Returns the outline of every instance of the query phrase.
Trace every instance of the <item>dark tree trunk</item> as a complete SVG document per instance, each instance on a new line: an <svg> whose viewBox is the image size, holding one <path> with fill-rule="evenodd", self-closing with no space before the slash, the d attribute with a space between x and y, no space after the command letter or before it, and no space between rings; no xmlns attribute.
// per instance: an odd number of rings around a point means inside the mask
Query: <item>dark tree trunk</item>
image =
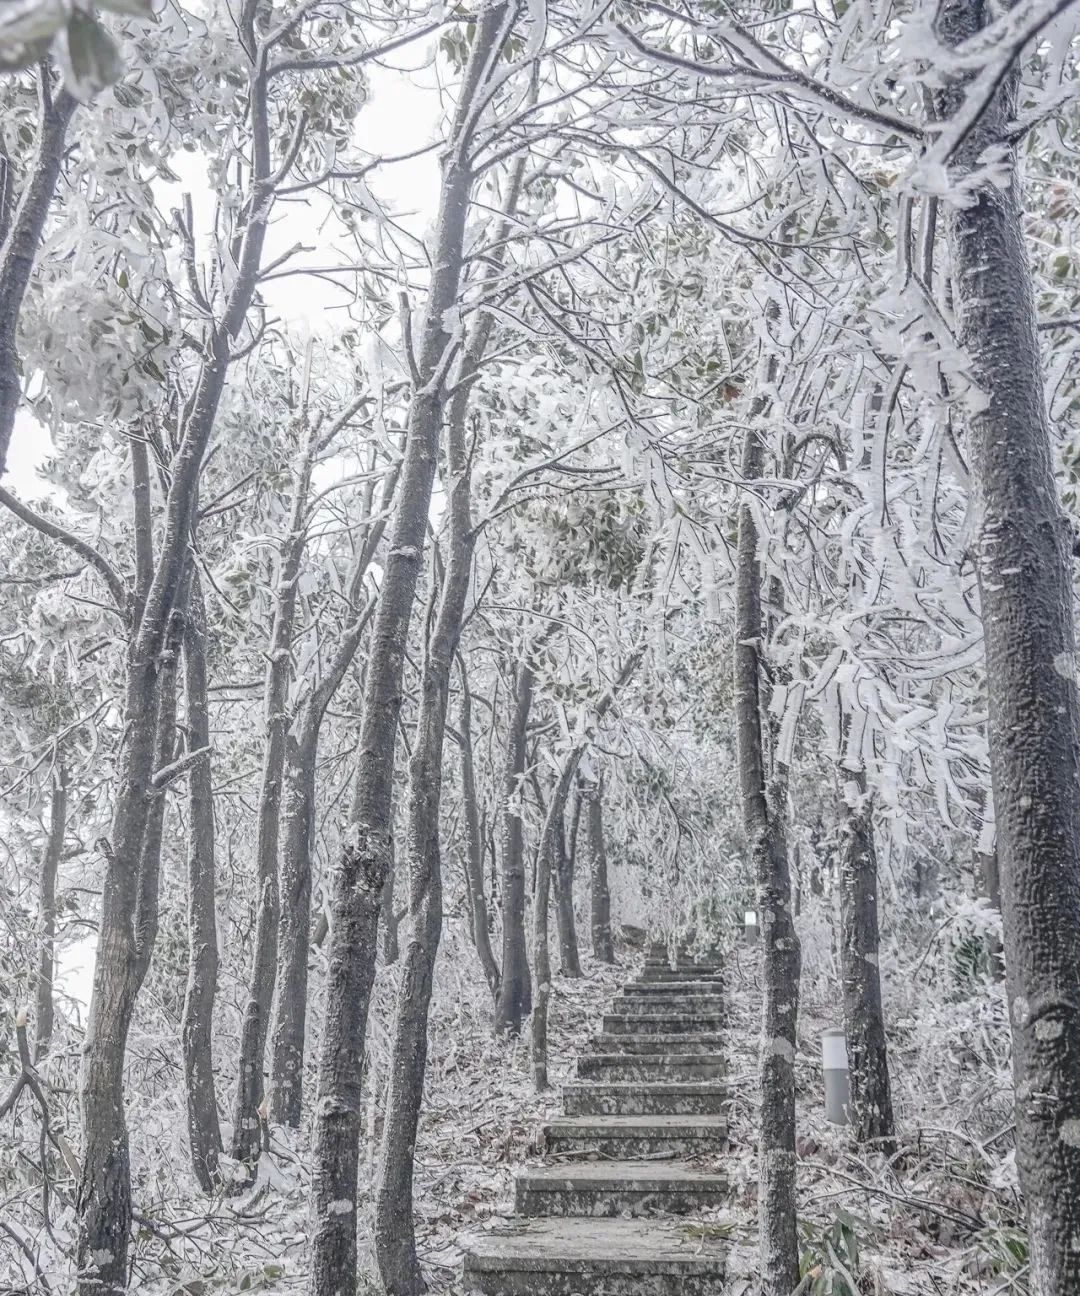
<svg viewBox="0 0 1080 1296"><path fill-rule="evenodd" d="M573 891L575 869L573 852L567 842L565 831L557 835L557 850L552 862L552 879L554 883L556 907L556 920L559 944L561 975L570 978L578 978L582 975L577 938ZM573 822L576 830L576 812Z"/></svg>
<svg viewBox="0 0 1080 1296"><path fill-rule="evenodd" d="M279 859L281 809L290 721L289 695L299 579L307 538L308 495L319 439L318 424L313 422L305 443L293 495L287 532L283 538L275 590L276 604L267 659L264 700L265 738L255 847L257 907L253 960L247 1000L242 1020L231 1156L250 1167L258 1162L262 1145L262 1125L269 1117L264 1096L264 1063L277 974L279 929L281 918Z"/></svg>
<svg viewBox="0 0 1080 1296"><path fill-rule="evenodd" d="M214 1192L219 1185L219 1159L222 1148L212 1050L213 1010L218 978L218 937L216 917L216 879L215 834L211 760L199 761L188 777L188 970L181 1026L181 1036L186 1089L188 1135L194 1173L205 1193ZM184 644L186 719L189 750L200 750L210 746L209 708L207 690L206 624L204 599L198 573L193 574Z"/></svg>
<svg viewBox="0 0 1080 1296"><path fill-rule="evenodd" d="M471 727L471 697L463 658L458 654L461 682L459 729L462 789L465 821L465 837L464 870L470 917L470 932L489 988L494 999L498 993L500 975L491 944L488 911L484 884L483 847L473 754Z"/></svg>
<svg viewBox="0 0 1080 1296"><path fill-rule="evenodd" d="M370 599L343 633L322 678L295 717L286 740L286 760L279 867L281 910L278 937L278 966L272 1035L272 1061L271 1118L294 1129L300 1127L303 1103L311 913L312 857L315 818L316 772L320 734L325 712L349 670L374 606ZM350 601L354 606L360 598L363 578L382 532L381 522L369 533L350 582ZM390 484L383 496L386 502L394 487Z"/></svg>
<svg viewBox="0 0 1080 1296"><path fill-rule="evenodd" d="M17 345L19 316L62 167L67 131L77 102L65 89L54 95L50 71L42 63L38 78L40 106L37 133L37 149L26 184L0 250L0 477L4 475L8 450L22 393L22 377Z"/></svg>
<svg viewBox="0 0 1080 1296"><path fill-rule="evenodd" d="M442 163L442 185L427 304L417 357L417 377L409 407L406 442L392 536L386 556L366 674L356 790L348 844L339 863L334 882L326 1020L322 1046L314 1146L312 1296L334 1296L357 1288L356 1197L361 1120L360 1085L367 1017L374 972L380 895L391 865L393 771L405 650L424 550L445 399L449 349L456 343L449 316L458 299L464 259L465 231L473 181L467 158L481 92L512 24L512 13L500 2L480 15Z"/></svg>
<svg viewBox="0 0 1080 1296"><path fill-rule="evenodd" d="M979 180L967 206L948 205L944 215L954 279L958 340L970 361L969 378L981 394L981 404L967 415L980 524L975 544L986 657L991 772L1000 865L1007 986L1011 1012L1016 1103L1017 1162L1028 1215L1032 1290L1042 1296L1068 1296L1080 1290L1080 1005L1080 722L1078 718L1069 530L1059 508L1015 145L1011 132L1016 117L1019 68L1013 66L953 156L954 174L971 177L991 149L997 171L1008 167L1008 183ZM967 40L993 19L993 11L976 0L947 0L939 12L938 33L950 47ZM967 86L957 81L939 96L943 118L959 111Z"/></svg>
<svg viewBox="0 0 1080 1296"><path fill-rule="evenodd" d="M879 968L879 936L877 890L877 862L873 836L872 807L863 772L841 768L839 805L841 821L839 876L840 900L840 945L844 1000L844 1020L849 1058L851 1124L858 1143L873 1143L882 1151L890 1153L894 1150L894 1127Z"/></svg>
<svg viewBox="0 0 1080 1296"><path fill-rule="evenodd" d="M734 686L740 782L744 823L756 880L763 963L763 1000L759 1168L760 1262L762 1296L790 1296L799 1282L799 1254L796 1224L795 1079L794 1070L801 953L792 918L790 877L786 838L786 770L779 766L767 773L761 702L763 621L757 527L751 505L745 498L739 509L735 599ZM763 446L755 428L747 433L742 466L743 482L750 483L762 477ZM755 415L763 413L764 402L759 400Z"/></svg>
<svg viewBox="0 0 1080 1296"><path fill-rule="evenodd" d="M591 938L593 955L596 960L608 964L615 964L611 919L611 906L603 823L603 776L598 776L595 782L587 784L582 793L585 803L586 827L586 839L590 871L590 892Z"/></svg>
<svg viewBox="0 0 1080 1296"><path fill-rule="evenodd" d="M49 1051L54 1027L54 988L56 921L56 885L66 829L68 783L65 765L60 760L54 772L51 791L49 831L41 866L39 890L39 934L40 944L35 992L34 1061L39 1065Z"/></svg>
<svg viewBox="0 0 1080 1296"><path fill-rule="evenodd" d="M414 1152L426 1070L428 1021L435 963L442 930L442 870L439 815L450 678L464 616L475 543L470 509L471 475L465 428L471 383L486 346L491 316L478 322L458 374L447 420L448 556L433 627L423 662L420 709L410 767L408 818L408 889L409 937L400 984L385 1115L375 1229L376 1252L384 1290L391 1296L416 1296L425 1289L416 1250L413 1203Z"/></svg>
<svg viewBox="0 0 1080 1296"><path fill-rule="evenodd" d="M532 669L526 658L518 664L507 745L506 765L503 786L501 862L502 972L496 1002L495 1025L497 1031L517 1035L532 1006L532 986L528 963L525 926L525 872L523 826L519 806L526 764L526 735L534 679Z"/></svg>
<svg viewBox="0 0 1080 1296"><path fill-rule="evenodd" d="M399 925L394 908L396 871L393 849L391 851L391 860L390 869L382 890L380 899L381 923L381 950L383 965L391 965L397 962L400 956Z"/></svg>

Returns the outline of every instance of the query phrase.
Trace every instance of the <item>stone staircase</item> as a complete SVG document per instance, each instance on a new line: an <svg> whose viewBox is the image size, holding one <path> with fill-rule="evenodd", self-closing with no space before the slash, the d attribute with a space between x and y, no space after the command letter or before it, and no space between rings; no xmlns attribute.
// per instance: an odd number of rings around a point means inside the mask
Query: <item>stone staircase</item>
<svg viewBox="0 0 1080 1296"><path fill-rule="evenodd" d="M487 1296L721 1296L725 1272L724 1245L684 1216L723 1203L728 1190L724 1176L699 1167L701 1158L714 1158L725 1146L722 981L720 965L680 956L672 966L663 947L652 946L639 976L618 993L588 1051L577 1059L577 1078L562 1089L565 1115L543 1127L543 1149L548 1165L523 1171L516 1178L515 1218L464 1234L459 1240L464 1257L464 1287Z"/></svg>

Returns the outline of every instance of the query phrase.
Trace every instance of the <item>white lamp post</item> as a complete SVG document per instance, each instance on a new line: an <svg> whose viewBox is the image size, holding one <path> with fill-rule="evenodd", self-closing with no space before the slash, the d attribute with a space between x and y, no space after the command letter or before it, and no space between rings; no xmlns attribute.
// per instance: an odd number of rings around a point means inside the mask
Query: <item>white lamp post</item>
<svg viewBox="0 0 1080 1296"><path fill-rule="evenodd" d="M835 1124L849 1124L850 1089L848 1059L844 1029L829 1029L822 1034L822 1047L826 1119Z"/></svg>

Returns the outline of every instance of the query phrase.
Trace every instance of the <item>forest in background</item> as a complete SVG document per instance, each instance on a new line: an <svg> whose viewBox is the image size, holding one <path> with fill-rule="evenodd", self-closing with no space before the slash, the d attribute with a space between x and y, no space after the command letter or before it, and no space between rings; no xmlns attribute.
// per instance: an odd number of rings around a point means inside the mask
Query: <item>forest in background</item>
<svg viewBox="0 0 1080 1296"><path fill-rule="evenodd" d="M499 0L474 6L353 0L62 3L25 0L0 14L0 1291L46 1292L383 1291L402 1296L456 1282L452 1235L463 1219L491 1212L586 1020L641 933L725 951L738 1036L732 1230L761 1248L745 1289L790 1296L810 1271L816 1293L1080 1292L1080 748L1072 582L1079 537L1076 21L1062 0L762 3ZM431 80L433 143L397 157L365 147L384 87L407 65ZM839 1132L820 1120L819 1033L847 1029L853 1123ZM438 165L430 223L411 220L387 176L420 153ZM762 921L758 955L739 947L747 908Z"/></svg>

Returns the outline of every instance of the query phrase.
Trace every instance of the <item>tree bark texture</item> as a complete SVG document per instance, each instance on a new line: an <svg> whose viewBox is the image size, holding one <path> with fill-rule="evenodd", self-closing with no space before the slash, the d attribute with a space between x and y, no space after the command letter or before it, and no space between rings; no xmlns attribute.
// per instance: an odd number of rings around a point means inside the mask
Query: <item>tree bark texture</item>
<svg viewBox="0 0 1080 1296"><path fill-rule="evenodd" d="M1058 502L1015 143L1009 133L1016 114L1019 70L1015 65L999 83L992 100L953 154L954 175L972 177L988 148L1010 175L1005 184L976 181L968 207L947 206L945 223L954 279L958 340L970 360L970 377L982 400L967 414L979 518L975 547L986 655L991 773L1000 866L1007 988L1011 1016L1016 1104L1017 1163L1028 1215L1032 1291L1040 1296L1062 1296L1080 1290L1080 886L1080 754L1069 536ZM994 17L978 0L946 0L938 14L938 34L951 47L970 39ZM950 117L964 101L964 82L940 92L939 116Z"/></svg>
<svg viewBox="0 0 1080 1296"><path fill-rule="evenodd" d="M268 1116L264 1095L264 1071L266 1044L275 989L281 909L278 857L282 798L290 718L289 698L299 576L306 547L308 496L319 438L317 423L309 429L296 478L287 532L282 542L275 592L275 609L266 668L264 700L265 735L255 849L257 909L252 968L241 1030L231 1152L233 1158L251 1167L258 1161L262 1145L261 1126Z"/></svg>
<svg viewBox="0 0 1080 1296"><path fill-rule="evenodd" d="M558 836L559 848L553 858L552 880L554 884L556 920L560 954L560 969L563 976L578 979L582 974L578 945L574 905L574 853L568 846L565 831Z"/></svg>
<svg viewBox="0 0 1080 1296"><path fill-rule="evenodd" d="M188 1138L194 1172L204 1192L213 1193L219 1185L219 1161L222 1145L213 1061L213 1014L219 963L216 912L216 855L211 762L208 756L192 769L188 781L187 905L188 969L181 1025L181 1037L186 1090ZM186 720L189 750L200 750L210 746L209 707L207 689L207 635L204 597L197 572L192 579L184 641Z"/></svg>
<svg viewBox="0 0 1080 1296"><path fill-rule="evenodd" d="M417 356L417 373L406 425L406 441L392 535L385 561L366 673L356 789L349 841L334 875L327 1019L324 1026L315 1135L312 1199L314 1217L312 1296L336 1296L356 1288L356 1199L360 1128L360 1073L375 960L379 899L391 862L393 770L405 650L424 547L440 436L449 356L455 342L449 319L458 297L464 262L465 231L473 181L467 151L482 92L514 19L506 4L497 4L480 15L442 163L442 182L427 306Z"/></svg>
<svg viewBox="0 0 1080 1296"><path fill-rule="evenodd" d="M840 768L840 811L841 823L839 873L840 905L840 942L845 1028L849 1061L851 1126L858 1143L874 1143L879 1150L890 1153L894 1150L894 1125L879 970L878 877L873 832L871 799L867 792L864 772Z"/></svg>
<svg viewBox="0 0 1080 1296"><path fill-rule="evenodd" d="M496 1003L495 1024L497 1032L519 1035L524 1019L532 1009L532 984L529 971L525 927L525 868L523 824L519 806L526 764L526 739L528 716L531 708L534 674L526 656L518 664L509 728L503 789L501 850L502 972Z"/></svg>
<svg viewBox="0 0 1080 1296"><path fill-rule="evenodd" d="M38 915L40 943L35 991L34 1060L39 1065L49 1051L54 1027L54 996L56 920L56 885L59 866L62 856L66 829L68 785L66 769L62 761L58 761L52 779L49 828L40 874Z"/></svg>
<svg viewBox="0 0 1080 1296"><path fill-rule="evenodd" d="M378 1263L384 1289L391 1296L416 1296L425 1289L416 1250L413 1202L414 1152L426 1071L428 1022L435 962L441 935L443 894L439 815L450 679L465 613L475 542L470 509L471 473L465 431L470 385L490 330L485 319L474 326L478 337L458 377L447 420L448 552L435 618L422 668L420 708L409 773L408 836L407 852L409 936L400 980L383 1134L380 1179L376 1203L375 1238Z"/></svg>
<svg viewBox="0 0 1080 1296"><path fill-rule="evenodd" d="M471 697L464 662L459 652L458 658L461 678L461 688L458 725L461 755L461 775L465 831L464 871L470 916L470 931L486 981L494 999L498 996L500 973L491 944L488 909L485 890L482 838L472 742Z"/></svg>
<svg viewBox="0 0 1080 1296"><path fill-rule="evenodd" d="M796 1227L795 1062L800 953L792 915L790 877L786 838L786 770L767 771L761 704L763 621L758 530L751 505L745 498L739 507L735 597L734 686L740 782L744 823L756 880L763 963L763 999L759 1165L760 1264L762 1296L790 1296L799 1282L799 1253ZM752 425L746 436L742 467L743 482L749 483L762 476L763 448L757 428ZM758 416L765 408L764 397L755 404Z"/></svg>
<svg viewBox="0 0 1080 1296"><path fill-rule="evenodd" d="M591 937L593 957L598 961L608 964L615 964L611 919L611 906L603 823L603 776L598 776L595 781L587 784L583 789L582 795L585 802L586 832L586 848L589 856Z"/></svg>

